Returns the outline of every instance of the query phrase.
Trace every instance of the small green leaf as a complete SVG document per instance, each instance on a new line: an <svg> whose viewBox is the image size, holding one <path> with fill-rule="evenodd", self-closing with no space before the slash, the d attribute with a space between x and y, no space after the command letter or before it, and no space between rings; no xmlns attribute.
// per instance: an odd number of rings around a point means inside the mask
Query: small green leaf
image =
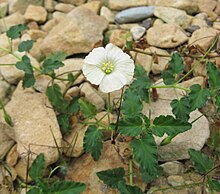
<svg viewBox="0 0 220 194"><path fill-rule="evenodd" d="M31 49L33 46L34 41L32 40L26 40L28 41L24 41L19 44L18 49L19 52L22 52L31 50Z"/></svg>
<svg viewBox="0 0 220 194"><path fill-rule="evenodd" d="M123 182L119 182L118 185L118 189L120 192L120 194L143 194L142 190L138 187L137 186L133 186L127 185Z"/></svg>
<svg viewBox="0 0 220 194"><path fill-rule="evenodd" d="M153 175L157 174L158 163L157 150L157 146L153 137L152 134L147 133L145 136L139 139L135 138L132 140L131 144L130 144L133 150L133 154L134 158L140 165L140 169L141 169L146 172L148 172L150 176L155 176Z"/></svg>
<svg viewBox="0 0 220 194"><path fill-rule="evenodd" d="M14 26L10 27L10 28L6 33L8 37L12 39L16 39L20 37L20 36L23 31L28 29L28 28L27 26L23 24L21 24Z"/></svg>
<svg viewBox="0 0 220 194"><path fill-rule="evenodd" d="M124 95L122 105L121 110L125 118L126 116L130 118L132 117L139 116L141 114L143 107L140 97L130 89L127 89Z"/></svg>
<svg viewBox="0 0 220 194"><path fill-rule="evenodd" d="M101 131L99 130L98 130L96 126L89 126L85 134L83 142L83 146L85 150L85 152L90 153L95 161L97 161L99 158L101 154L101 151L103 147L103 135Z"/></svg>
<svg viewBox="0 0 220 194"><path fill-rule="evenodd" d="M201 152L202 151L198 151L193 149L189 149L188 152L190 156L190 158L193 163L195 169L201 174L205 174L211 170L214 166L214 161L206 155Z"/></svg>
<svg viewBox="0 0 220 194"><path fill-rule="evenodd" d="M220 182L214 179L209 179L208 182L209 187L213 192L213 190L217 192L220 192Z"/></svg>
<svg viewBox="0 0 220 194"><path fill-rule="evenodd" d="M207 89L201 89L201 86L199 84L195 84L190 87L191 93L190 91L189 96L191 111L192 111L198 108L202 108L205 104L208 99L208 98L210 95L209 90Z"/></svg>
<svg viewBox="0 0 220 194"><path fill-rule="evenodd" d="M164 146L169 144L170 142L171 144L172 139L177 136L175 135L171 136L168 136L163 139L160 144L160 146Z"/></svg>
<svg viewBox="0 0 220 194"><path fill-rule="evenodd" d="M33 187L35 188L31 188L27 193L28 194L39 194L43 192L39 189L41 188L39 188Z"/></svg>
<svg viewBox="0 0 220 194"><path fill-rule="evenodd" d="M217 107L217 112L220 113L220 95L217 95L215 98L215 103Z"/></svg>
<svg viewBox="0 0 220 194"><path fill-rule="evenodd" d="M36 80L33 74L25 74L23 80L23 86L24 88L28 88L34 85L34 84Z"/></svg>
<svg viewBox="0 0 220 194"><path fill-rule="evenodd" d="M171 69L172 74L177 74L181 73L184 69L184 65L183 60L179 53L178 52L174 52L172 55L171 61L170 61L169 65L170 71Z"/></svg>
<svg viewBox="0 0 220 194"><path fill-rule="evenodd" d="M100 180L102 180L104 183L105 184L112 188L118 188L118 183L121 182L125 183L125 180L122 178L126 175L125 174L124 168L123 168L119 167L121 168L109 169L110 170L101 171L96 173Z"/></svg>
<svg viewBox="0 0 220 194"><path fill-rule="evenodd" d="M208 81L210 87L215 88L219 88L220 84L220 72L219 68L216 67L213 63L209 61L207 64L206 69L207 69Z"/></svg>
<svg viewBox="0 0 220 194"><path fill-rule="evenodd" d="M175 83L175 78L170 70L166 71L164 71L162 72L162 76L164 83L164 84L169 85L171 85Z"/></svg>
<svg viewBox="0 0 220 194"><path fill-rule="evenodd" d="M180 100L174 99L171 103L172 111L174 115L175 115L177 119L184 121L188 121L189 120L190 108L190 103L188 98L181 98Z"/></svg>
<svg viewBox="0 0 220 194"><path fill-rule="evenodd" d="M45 161L44 156L43 154L39 154L33 162L31 167L29 171L29 173L30 177L34 180L37 180L42 178L43 172L45 165Z"/></svg>
<svg viewBox="0 0 220 194"><path fill-rule="evenodd" d="M75 78L73 74L72 73L68 73L68 81L72 83L75 81Z"/></svg>
<svg viewBox="0 0 220 194"><path fill-rule="evenodd" d="M70 122L70 115L66 114L61 114L59 115L58 115L57 119L63 135L64 134L65 134L69 132L71 127Z"/></svg>
<svg viewBox="0 0 220 194"><path fill-rule="evenodd" d="M74 182L62 181L58 181L60 182L56 182L51 185L51 193L58 194L79 194L85 190L86 186L84 183Z"/></svg>
<svg viewBox="0 0 220 194"><path fill-rule="evenodd" d="M85 118L93 118L97 113L96 107L92 104L86 100L81 98L78 100L78 101L80 105L80 109L82 112Z"/></svg>
<svg viewBox="0 0 220 194"><path fill-rule="evenodd" d="M186 131L190 129L191 129L192 125L190 123L176 119L172 116L171 115L165 116L162 115L154 119L154 124L151 128L154 135L161 137L165 134L172 136Z"/></svg>
<svg viewBox="0 0 220 194"><path fill-rule="evenodd" d="M130 117L132 118L128 118L120 121L118 125L119 129L119 132L122 134L130 136L136 136L140 134L143 130L142 123L143 123L141 117Z"/></svg>
<svg viewBox="0 0 220 194"><path fill-rule="evenodd" d="M55 61L51 59L45 59L42 65L42 73L46 74L51 72L54 71L54 70L64 66L64 65L63 63L59 61Z"/></svg>
<svg viewBox="0 0 220 194"><path fill-rule="evenodd" d="M66 59L67 55L63 52L56 52L52 54L47 57L46 59L49 59L53 61L59 61L60 62Z"/></svg>
<svg viewBox="0 0 220 194"><path fill-rule="evenodd" d="M68 113L77 113L79 111L80 107L79 100L78 102L79 98L80 97L73 97L70 102L68 108Z"/></svg>

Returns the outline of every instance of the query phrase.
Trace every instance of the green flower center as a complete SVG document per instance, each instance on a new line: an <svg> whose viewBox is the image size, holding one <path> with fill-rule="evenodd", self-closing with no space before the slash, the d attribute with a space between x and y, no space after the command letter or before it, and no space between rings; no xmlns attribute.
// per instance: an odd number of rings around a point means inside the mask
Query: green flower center
<svg viewBox="0 0 220 194"><path fill-rule="evenodd" d="M114 67L115 66L111 63L113 62L108 61L106 63L105 61L102 65L101 69L105 74L109 74L113 71Z"/></svg>

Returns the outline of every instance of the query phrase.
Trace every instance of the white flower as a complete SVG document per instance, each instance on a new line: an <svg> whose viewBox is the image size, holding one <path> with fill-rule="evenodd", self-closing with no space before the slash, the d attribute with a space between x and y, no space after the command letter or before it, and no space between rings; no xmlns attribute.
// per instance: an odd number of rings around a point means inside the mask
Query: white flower
<svg viewBox="0 0 220 194"><path fill-rule="evenodd" d="M101 47L93 49L89 54L84 60L83 69L82 67L83 73L87 79L89 81L93 84L98 85L100 90L105 93L109 93L120 89L125 85L130 83L133 77L134 73L134 62L130 57L128 54L124 53L121 49L114 45L110 43L104 47L106 48Z"/></svg>

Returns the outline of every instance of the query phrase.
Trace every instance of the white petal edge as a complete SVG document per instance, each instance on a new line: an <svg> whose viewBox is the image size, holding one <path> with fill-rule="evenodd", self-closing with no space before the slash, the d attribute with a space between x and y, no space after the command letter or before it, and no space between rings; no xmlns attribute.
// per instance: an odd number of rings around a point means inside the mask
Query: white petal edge
<svg viewBox="0 0 220 194"><path fill-rule="evenodd" d="M106 52L104 48L103 47L99 47L94 49L85 57L84 62L85 63L92 65L98 66L101 67L102 63L102 62L106 60Z"/></svg>

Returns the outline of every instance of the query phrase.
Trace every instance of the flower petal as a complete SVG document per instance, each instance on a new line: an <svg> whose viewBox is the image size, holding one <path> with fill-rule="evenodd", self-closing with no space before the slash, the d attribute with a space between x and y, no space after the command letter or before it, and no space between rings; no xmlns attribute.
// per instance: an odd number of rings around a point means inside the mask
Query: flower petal
<svg viewBox="0 0 220 194"><path fill-rule="evenodd" d="M94 49L89 53L89 55L85 57L84 62L85 63L92 65L95 65L100 67L102 66L102 62L106 60L106 52L104 48L103 47L99 47Z"/></svg>
<svg viewBox="0 0 220 194"><path fill-rule="evenodd" d="M105 75L105 73L98 67L93 65L87 64L85 63L83 66L83 73L87 79L89 81L93 84L98 85L100 84Z"/></svg>

